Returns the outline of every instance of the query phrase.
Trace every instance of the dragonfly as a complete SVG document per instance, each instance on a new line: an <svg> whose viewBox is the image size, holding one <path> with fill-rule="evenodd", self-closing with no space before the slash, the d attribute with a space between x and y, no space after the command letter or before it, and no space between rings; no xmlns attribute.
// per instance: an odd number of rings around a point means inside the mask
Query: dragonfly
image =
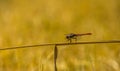
<svg viewBox="0 0 120 71"><path fill-rule="evenodd" d="M71 43L73 38L74 39L77 41L77 37L79 36L92 35L92 33L88 33L80 34L71 33L66 35L66 39Z"/></svg>

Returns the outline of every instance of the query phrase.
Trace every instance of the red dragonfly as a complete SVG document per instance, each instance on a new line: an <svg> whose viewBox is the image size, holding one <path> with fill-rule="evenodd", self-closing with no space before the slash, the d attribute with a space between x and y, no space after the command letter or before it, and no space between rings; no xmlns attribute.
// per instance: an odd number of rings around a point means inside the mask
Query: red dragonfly
<svg viewBox="0 0 120 71"><path fill-rule="evenodd" d="M73 38L74 39L77 41L77 37L80 36L88 35L92 35L92 33L90 33L78 34L71 33L66 35L66 39L71 43Z"/></svg>

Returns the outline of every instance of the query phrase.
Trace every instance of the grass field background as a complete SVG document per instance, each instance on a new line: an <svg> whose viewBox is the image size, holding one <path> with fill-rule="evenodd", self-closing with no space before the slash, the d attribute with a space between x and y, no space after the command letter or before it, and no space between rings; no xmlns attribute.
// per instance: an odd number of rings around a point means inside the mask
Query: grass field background
<svg viewBox="0 0 120 71"><path fill-rule="evenodd" d="M83 33L90 32L93 34L90 36L80 37L78 41L94 41L115 40L119 40L120 38L120 1L118 0L0 0L0 48L4 48L8 47L26 45L39 44L46 43L67 42L65 38L65 34L72 33ZM58 54L57 65L58 71L120 71L120 44L93 44L91 45L83 45L59 46L58 49ZM0 71L52 71L54 70L53 57L53 50L54 46L50 46L46 47L42 47L30 48L14 50L10 50L0 51Z"/></svg>

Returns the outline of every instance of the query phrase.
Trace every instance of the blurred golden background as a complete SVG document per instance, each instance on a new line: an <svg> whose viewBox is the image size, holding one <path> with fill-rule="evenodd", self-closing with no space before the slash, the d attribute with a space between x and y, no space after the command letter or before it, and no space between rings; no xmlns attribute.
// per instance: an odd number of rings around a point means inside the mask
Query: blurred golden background
<svg viewBox="0 0 120 71"><path fill-rule="evenodd" d="M93 41L114 40L119 40L120 38L120 1L118 0L0 0L0 48L3 48L15 46L28 45L37 44L48 43L67 42L65 38L65 34L72 33L84 33L89 32L93 35L80 38L79 41ZM57 49L59 49L58 54L57 65L58 71L120 71L120 44L94 44L90 45L81 45L61 46ZM50 47L42 47L30 48L14 50L10 50L0 51L0 71L53 71L54 69L53 58L53 46L48 46Z"/></svg>

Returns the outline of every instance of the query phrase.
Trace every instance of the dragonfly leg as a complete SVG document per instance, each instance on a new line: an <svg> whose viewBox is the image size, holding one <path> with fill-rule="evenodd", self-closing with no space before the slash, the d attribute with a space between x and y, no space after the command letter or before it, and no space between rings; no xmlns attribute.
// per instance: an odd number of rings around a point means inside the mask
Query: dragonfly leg
<svg viewBox="0 0 120 71"><path fill-rule="evenodd" d="M72 38L76 40L74 41L77 42L77 37Z"/></svg>
<svg viewBox="0 0 120 71"><path fill-rule="evenodd" d="M69 39L70 43L72 42L72 39Z"/></svg>
<svg viewBox="0 0 120 71"><path fill-rule="evenodd" d="M66 40L69 41L70 44L72 41L72 39L70 38Z"/></svg>

